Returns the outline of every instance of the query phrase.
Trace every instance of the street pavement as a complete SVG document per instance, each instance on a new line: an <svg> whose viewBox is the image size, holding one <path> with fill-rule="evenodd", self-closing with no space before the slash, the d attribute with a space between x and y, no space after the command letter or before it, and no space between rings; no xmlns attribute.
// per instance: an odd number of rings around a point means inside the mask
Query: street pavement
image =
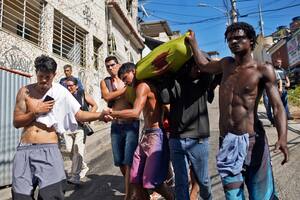
<svg viewBox="0 0 300 200"><path fill-rule="evenodd" d="M90 169L80 186L67 185L66 200L120 200L124 198L124 189L123 178L118 168L113 166L109 129L109 124L103 124L96 126L97 132L93 135L87 138L86 152L86 160ZM300 200L300 119L288 122L288 144L290 155L289 163L282 165L280 164L283 158L282 154L279 152L275 153L272 151L271 155L276 186L278 192L281 200ZM211 148L209 161L212 184L213 200L223 200L224 196L222 186L215 166L215 156L217 152L219 131L218 126L218 119L219 115L218 110L218 101L217 96L213 104L209 104L211 135L210 142ZM274 150L274 145L277 139L277 134L276 130L267 120L264 107L260 104L258 114L264 125L268 136L270 150ZM0 199L11 199L10 187L0 189ZM63 152L67 171L70 169L70 161L65 152Z"/></svg>

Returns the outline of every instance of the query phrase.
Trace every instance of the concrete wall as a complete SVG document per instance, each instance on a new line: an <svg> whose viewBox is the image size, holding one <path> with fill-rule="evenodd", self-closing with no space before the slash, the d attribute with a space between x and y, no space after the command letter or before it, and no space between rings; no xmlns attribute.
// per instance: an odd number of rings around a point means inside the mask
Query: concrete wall
<svg viewBox="0 0 300 200"><path fill-rule="evenodd" d="M59 81L60 78L64 77L63 68L64 64L71 64L73 67L73 75L79 77L82 81L87 92L93 96L101 109L107 105L101 98L99 83L101 79L108 75L104 66L104 60L108 53L108 31L106 0L94 1L75 0L71 1L63 0L48 0L44 8L42 16L41 44L39 45L34 44L29 41L24 39L17 35L5 30L0 27L0 65L6 67L26 72L30 74L35 75L33 64L35 58L42 54L47 54L54 58L58 64L57 76L54 81ZM69 60L58 55L52 52L54 11L57 10L81 28L87 33L86 38L86 52L85 65L81 66L75 65ZM112 30L116 36L118 48L117 53L124 58L122 62L129 61L130 55L136 63L140 58L140 51L132 43L127 35L123 33L117 24L113 23ZM94 66L94 57L93 38L97 38L102 44L99 51L99 67L97 71ZM133 27L137 30L136 18L137 14L137 0L133 0L132 13L128 18ZM127 15L126 4L126 0L119 0L120 6ZM31 82L36 81L35 76L32 77Z"/></svg>
<svg viewBox="0 0 300 200"><path fill-rule="evenodd" d="M137 45L134 41L136 42L141 39L141 36L138 40L133 32L138 33L137 16L138 12L137 10L138 0L133 0L131 6L130 13L126 7L126 0L108 0L108 2L117 2L123 15L119 13L118 9L112 5L109 10L108 8L107 25L108 29L108 33L111 37L113 45L116 45L116 50L111 53L116 55L120 63L127 62L131 61L135 63L140 60L141 56L141 44ZM125 21L129 21L133 29L132 31L127 25Z"/></svg>

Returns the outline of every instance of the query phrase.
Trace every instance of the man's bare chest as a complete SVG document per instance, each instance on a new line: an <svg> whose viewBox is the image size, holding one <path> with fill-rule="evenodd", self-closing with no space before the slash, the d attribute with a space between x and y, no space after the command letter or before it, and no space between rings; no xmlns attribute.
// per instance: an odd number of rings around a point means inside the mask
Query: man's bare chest
<svg viewBox="0 0 300 200"><path fill-rule="evenodd" d="M242 97L242 96L251 95L255 93L256 93L258 87L259 81L259 77L256 71L254 70L239 70L241 71L236 71L229 73L224 76L220 87L221 93L225 95L231 93L232 95L236 95Z"/></svg>

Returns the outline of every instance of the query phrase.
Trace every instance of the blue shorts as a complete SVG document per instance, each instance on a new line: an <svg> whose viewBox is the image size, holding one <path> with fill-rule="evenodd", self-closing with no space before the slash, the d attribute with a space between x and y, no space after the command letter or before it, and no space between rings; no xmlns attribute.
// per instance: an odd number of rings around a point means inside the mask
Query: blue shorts
<svg viewBox="0 0 300 200"><path fill-rule="evenodd" d="M248 191L250 200L278 200L278 195L275 189L274 179L273 176L271 163L269 149L267 139L264 133L260 133L255 135L256 136L249 137L249 146L247 155L244 162L243 170L239 173L234 175L230 175L222 178L222 182L225 192L225 196L227 200L245 200L243 185L246 184Z"/></svg>
<svg viewBox="0 0 300 200"><path fill-rule="evenodd" d="M127 165L131 166L133 158L133 155L135 151L138 144L139 132L139 120L135 120L126 123L125 121L121 123L116 122L112 122L111 129L111 140L114 163L115 166L120 166Z"/></svg>

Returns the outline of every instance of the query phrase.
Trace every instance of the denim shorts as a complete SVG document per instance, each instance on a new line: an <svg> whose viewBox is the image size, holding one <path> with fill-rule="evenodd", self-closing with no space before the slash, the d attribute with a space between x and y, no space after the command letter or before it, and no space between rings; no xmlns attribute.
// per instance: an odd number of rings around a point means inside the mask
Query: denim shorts
<svg viewBox="0 0 300 200"><path fill-rule="evenodd" d="M127 165L131 166L134 152L138 144L139 132L139 120L135 120L128 123L122 123L112 122L111 129L111 140L114 163L115 166L120 166Z"/></svg>

